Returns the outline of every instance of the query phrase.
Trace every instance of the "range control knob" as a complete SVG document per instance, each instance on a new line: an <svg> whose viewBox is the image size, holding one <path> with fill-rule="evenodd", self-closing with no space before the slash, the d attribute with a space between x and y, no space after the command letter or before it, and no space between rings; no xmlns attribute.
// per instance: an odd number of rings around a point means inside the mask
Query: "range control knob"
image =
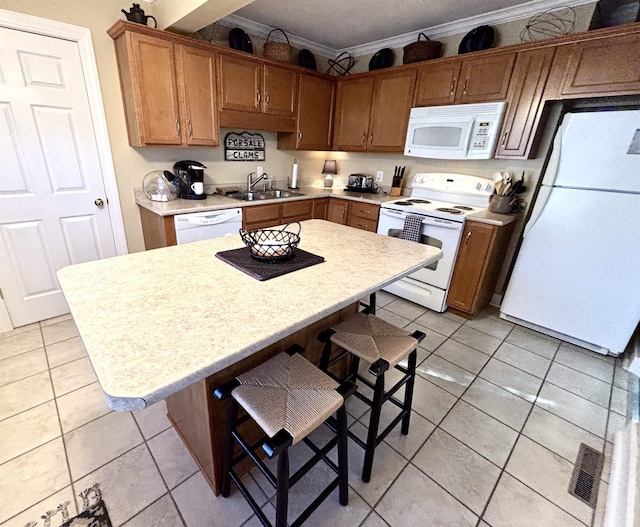
<svg viewBox="0 0 640 527"><path fill-rule="evenodd" d="M476 190L481 190L482 186L480 182L477 182L475 186Z"/></svg>
<svg viewBox="0 0 640 527"><path fill-rule="evenodd" d="M488 192L492 191L492 187L491 183L488 183L485 188L486 191Z"/></svg>

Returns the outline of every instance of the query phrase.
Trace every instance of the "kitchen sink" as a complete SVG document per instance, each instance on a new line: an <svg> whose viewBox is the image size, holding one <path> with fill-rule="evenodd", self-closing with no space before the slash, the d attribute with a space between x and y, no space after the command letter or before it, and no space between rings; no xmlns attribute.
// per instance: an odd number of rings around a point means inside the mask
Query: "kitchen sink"
<svg viewBox="0 0 640 527"><path fill-rule="evenodd" d="M241 192L228 195L232 198L244 201L265 200L303 196L305 194L284 190L264 190L266 191L248 192Z"/></svg>

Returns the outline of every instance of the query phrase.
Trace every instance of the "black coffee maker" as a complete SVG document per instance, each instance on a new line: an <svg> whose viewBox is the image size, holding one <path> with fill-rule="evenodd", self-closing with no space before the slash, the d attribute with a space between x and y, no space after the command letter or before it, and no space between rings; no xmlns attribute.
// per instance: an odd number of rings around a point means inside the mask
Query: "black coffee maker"
<svg viewBox="0 0 640 527"><path fill-rule="evenodd" d="M174 172L178 180L179 186L179 197L184 199L197 200L206 199L204 188L204 170L206 166L196 161L189 160L177 161L173 166Z"/></svg>

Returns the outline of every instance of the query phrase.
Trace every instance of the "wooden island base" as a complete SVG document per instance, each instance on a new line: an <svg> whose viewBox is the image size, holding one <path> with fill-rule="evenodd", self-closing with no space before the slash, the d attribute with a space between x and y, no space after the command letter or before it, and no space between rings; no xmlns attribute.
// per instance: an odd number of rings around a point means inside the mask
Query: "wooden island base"
<svg viewBox="0 0 640 527"><path fill-rule="evenodd" d="M169 418L217 496L220 492L224 431L226 423L227 403L214 399L213 392L215 388L254 367L294 344L299 344L305 348L304 357L318 365L323 345L315 339L319 333L356 313L359 305L354 304L336 312L229 367L166 398Z"/></svg>

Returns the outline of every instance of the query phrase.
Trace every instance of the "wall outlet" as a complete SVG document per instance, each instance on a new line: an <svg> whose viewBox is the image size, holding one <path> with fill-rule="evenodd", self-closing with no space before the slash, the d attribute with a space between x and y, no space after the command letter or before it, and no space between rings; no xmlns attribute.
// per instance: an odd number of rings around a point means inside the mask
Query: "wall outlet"
<svg viewBox="0 0 640 527"><path fill-rule="evenodd" d="M382 171L377 171L375 181L377 183L381 183L383 180L384 172Z"/></svg>

